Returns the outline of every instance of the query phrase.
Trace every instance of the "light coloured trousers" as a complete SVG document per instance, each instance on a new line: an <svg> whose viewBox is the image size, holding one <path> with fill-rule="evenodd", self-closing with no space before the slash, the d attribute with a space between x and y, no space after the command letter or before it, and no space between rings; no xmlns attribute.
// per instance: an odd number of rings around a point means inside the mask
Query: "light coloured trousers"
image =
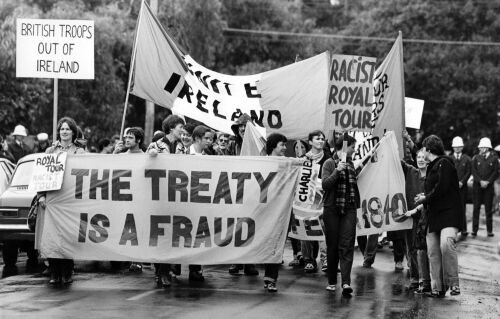
<svg viewBox="0 0 500 319"><path fill-rule="evenodd" d="M432 290L444 291L453 286L459 286L458 269L458 263L456 243L456 237L458 229L454 227L447 227L438 232L428 233L426 237L430 269L431 283Z"/></svg>

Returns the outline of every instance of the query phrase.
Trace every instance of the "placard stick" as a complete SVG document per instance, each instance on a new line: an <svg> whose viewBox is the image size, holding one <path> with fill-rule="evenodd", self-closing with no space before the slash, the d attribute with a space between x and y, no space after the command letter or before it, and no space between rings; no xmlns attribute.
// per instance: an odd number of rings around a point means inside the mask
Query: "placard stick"
<svg viewBox="0 0 500 319"><path fill-rule="evenodd" d="M347 159L347 139L348 133L346 132L344 132L343 146L342 147L341 161L345 163Z"/></svg>
<svg viewBox="0 0 500 319"><path fill-rule="evenodd" d="M53 132L52 134L53 138L53 142L56 142L57 132L57 124L58 104L58 78L54 78L54 90L53 95L54 93L53 102Z"/></svg>

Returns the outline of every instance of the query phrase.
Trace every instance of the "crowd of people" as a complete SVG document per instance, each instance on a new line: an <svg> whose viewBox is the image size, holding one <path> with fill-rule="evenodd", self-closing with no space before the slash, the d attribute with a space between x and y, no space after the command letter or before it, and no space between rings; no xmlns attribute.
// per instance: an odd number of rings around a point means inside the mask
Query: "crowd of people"
<svg viewBox="0 0 500 319"><path fill-rule="evenodd" d="M413 229L390 232L386 235L392 241L396 273L404 270L403 261L406 256L410 281L407 288L418 294L442 298L449 289L451 296L460 294L458 272L457 239L468 237L466 209L468 178L473 177L472 191L473 209L471 236L478 236L480 208L485 205L487 236L494 236L492 220L494 207L498 210L499 171L499 159L487 137L481 139L478 146L479 153L471 158L463 152L464 143L461 137L455 137L452 142L453 153L447 155L442 141L438 136L429 135L418 147L404 131L405 156L401 163L405 178L405 189L408 208L406 216L413 218ZM340 286L344 295L350 295L353 291L351 284L351 274L356 238L363 256L363 267L370 268L374 265L380 234L356 237L356 211L360 206L360 195L357 183L357 177L363 166L362 162L353 163L352 156L355 150L356 140L350 135L336 133L329 144L323 131L316 130L310 133L307 140L297 140L293 145L296 157L306 159L320 166L320 176L324 193L323 214L321 219L325 235L325 242L292 240L293 259L288 265L292 267L303 267L304 273L314 273L320 269L327 274L327 291L335 291L340 277ZM220 132L215 132L206 126L187 123L178 115L170 115L162 122L162 130L155 132L152 142L146 146L142 127L130 127L124 130L123 140L117 136L99 141L99 151L106 154L145 153L153 157L160 153L170 153L190 155L213 155L238 156L241 152L246 123L252 119L244 113L232 126L234 136ZM64 117L59 120L57 127L57 142L50 144L46 133L39 133L34 148L30 149L24 142L27 132L22 125L15 126L11 143L3 141L0 155L15 163L22 157L31 152L66 152L70 154L78 154L88 152L83 134L72 118ZM68 284L72 282L73 261L69 259L50 259L49 263L50 285ZM155 267L155 286L168 288L176 277L181 275L181 266L176 264L158 263ZM287 145L287 137L278 133L271 133L266 139L266 155L271 156L285 156ZM271 292L276 292L280 264L265 264L264 288ZM228 273L237 275L242 269L245 275L256 276L260 274L254 264L229 265ZM205 281L202 265L189 265L189 281ZM140 271L143 264L130 262L130 271ZM45 207L45 193L39 193L37 197L41 207ZM320 268L316 261L320 256Z"/></svg>

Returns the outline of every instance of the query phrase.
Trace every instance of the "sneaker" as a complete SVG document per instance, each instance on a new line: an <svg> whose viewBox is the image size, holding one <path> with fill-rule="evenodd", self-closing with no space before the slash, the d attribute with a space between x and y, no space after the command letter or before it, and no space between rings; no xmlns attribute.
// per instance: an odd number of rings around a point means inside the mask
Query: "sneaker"
<svg viewBox="0 0 500 319"><path fill-rule="evenodd" d="M276 283L274 282L268 282L267 287L266 287L269 293L270 292L277 292L278 290L277 291Z"/></svg>
<svg viewBox="0 0 500 319"><path fill-rule="evenodd" d="M407 287L409 291L416 291L420 288L420 284L417 282L412 282L407 286L409 287Z"/></svg>
<svg viewBox="0 0 500 319"><path fill-rule="evenodd" d="M395 272L402 272L404 270L404 266L403 266L402 262L396 262L395 267Z"/></svg>
<svg viewBox="0 0 500 319"><path fill-rule="evenodd" d="M245 265L244 270L244 274L248 276L258 276L259 274L258 270L256 269L255 265L251 264L253 265Z"/></svg>
<svg viewBox="0 0 500 319"><path fill-rule="evenodd" d="M327 291L332 291L333 293L336 289L336 285L327 285L326 288Z"/></svg>
<svg viewBox="0 0 500 319"><path fill-rule="evenodd" d="M240 269L241 270L243 269L242 265L239 265L233 264L229 267L228 272L231 274L238 274Z"/></svg>
<svg viewBox="0 0 500 319"><path fill-rule="evenodd" d="M342 289L342 294L346 295L350 295L353 291L352 287L348 284L343 284L342 287L343 291Z"/></svg>
<svg viewBox="0 0 500 319"><path fill-rule="evenodd" d="M321 271L323 272L327 272L328 268L327 262L326 261L322 264Z"/></svg>
<svg viewBox="0 0 500 319"><path fill-rule="evenodd" d="M494 235L494 233L492 232L488 232L487 235L489 237L493 237Z"/></svg>
<svg viewBox="0 0 500 319"><path fill-rule="evenodd" d="M420 295L431 292L432 290L430 284L426 284L420 283L418 289L414 291L414 293Z"/></svg>
<svg viewBox="0 0 500 319"><path fill-rule="evenodd" d="M132 272L142 272L142 265L139 263L132 263L129 267L129 271Z"/></svg>
<svg viewBox="0 0 500 319"><path fill-rule="evenodd" d="M471 236L474 237L478 236L477 235L477 232L471 232Z"/></svg>
<svg viewBox="0 0 500 319"><path fill-rule="evenodd" d="M204 281L204 277L201 272L202 271L190 271L189 274L189 281L203 282Z"/></svg>
<svg viewBox="0 0 500 319"><path fill-rule="evenodd" d="M310 262L306 263L306 264L304 268L304 272L307 273L315 273L317 270L317 266L314 264Z"/></svg>
<svg viewBox="0 0 500 319"><path fill-rule="evenodd" d="M437 298L444 298L445 296L445 291L432 290L434 291L427 292L424 294L426 297Z"/></svg>
<svg viewBox="0 0 500 319"><path fill-rule="evenodd" d="M450 290L450 295L456 296L454 295L460 295L460 288L457 286L452 286Z"/></svg>
<svg viewBox="0 0 500 319"><path fill-rule="evenodd" d="M300 261L298 256L294 256L294 259L287 265L290 267L295 267L300 266Z"/></svg>

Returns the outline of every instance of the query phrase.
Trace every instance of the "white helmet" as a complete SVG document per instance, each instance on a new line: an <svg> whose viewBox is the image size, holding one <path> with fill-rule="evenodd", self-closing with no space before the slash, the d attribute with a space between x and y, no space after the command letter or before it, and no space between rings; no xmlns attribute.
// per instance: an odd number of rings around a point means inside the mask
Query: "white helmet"
<svg viewBox="0 0 500 319"><path fill-rule="evenodd" d="M490 148L491 150L492 146L490 139L486 137L482 137L484 138L481 138L479 143L478 148L481 148L483 147Z"/></svg>
<svg viewBox="0 0 500 319"><path fill-rule="evenodd" d="M463 147L464 145L462 138L458 136L457 136L453 138L452 143L452 147Z"/></svg>
<svg viewBox="0 0 500 319"><path fill-rule="evenodd" d="M17 125L15 128L13 133L11 134L15 136L15 135L22 136L26 137L27 136L27 132L25 127L22 125Z"/></svg>

